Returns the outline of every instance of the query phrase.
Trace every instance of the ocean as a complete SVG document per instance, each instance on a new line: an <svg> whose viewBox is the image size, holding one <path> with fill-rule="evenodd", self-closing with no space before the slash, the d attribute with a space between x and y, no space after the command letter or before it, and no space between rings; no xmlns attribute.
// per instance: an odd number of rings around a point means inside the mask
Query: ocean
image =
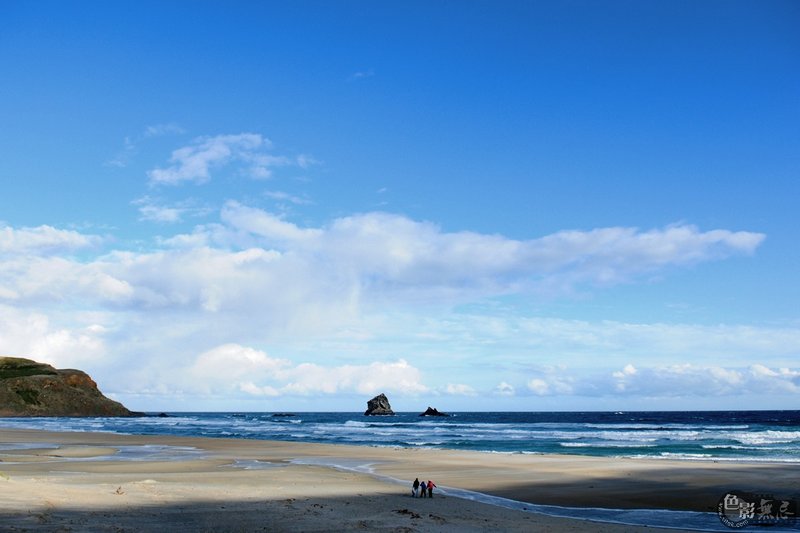
<svg viewBox="0 0 800 533"><path fill-rule="evenodd" d="M800 462L800 410L787 411L611 412L457 412L448 417L420 417L418 413L399 413L393 416L365 416L361 413L245 413L223 412L199 413L167 413L167 417L149 416L128 418L0 418L0 428L24 428L57 431L100 431L116 433L150 435L170 435L294 441L371 446L462 449L491 453L566 454L618 457L664 458L686 460Z"/></svg>

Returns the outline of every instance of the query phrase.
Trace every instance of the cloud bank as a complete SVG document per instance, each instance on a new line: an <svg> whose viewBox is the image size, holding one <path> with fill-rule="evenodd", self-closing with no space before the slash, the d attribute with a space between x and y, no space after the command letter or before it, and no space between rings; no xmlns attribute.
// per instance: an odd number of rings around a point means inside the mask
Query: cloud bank
<svg viewBox="0 0 800 533"><path fill-rule="evenodd" d="M46 225L35 227L14 228L0 225L0 254L9 256L30 255L39 255L65 253L94 247L102 243L102 238L96 235L90 235L82 234L76 231L59 229Z"/></svg>
<svg viewBox="0 0 800 533"><path fill-rule="evenodd" d="M693 226L671 226L642 232L633 228L604 228L587 231L566 231L525 241L469 232L446 233L431 223L415 221L400 215L378 212L339 218L324 227L304 228L266 211L229 201L222 209L219 223L200 226L192 233L176 235L163 241L161 248L144 252L114 250L84 262L54 252L97 245L98 237L46 227L0 230L0 253L6 253L0 276L6 294L15 294L16 301L76 298L100 304L185 308L209 311L250 311L253 298L278 302L286 309L319 303L340 307L353 303L406 302L456 303L507 294L534 293L555 288L566 293L584 286L603 286L632 282L642 275L676 267L753 252L764 239L764 234L718 230L703 232Z"/></svg>
<svg viewBox="0 0 800 533"><path fill-rule="evenodd" d="M775 331L651 324L594 323L454 311L457 306L508 296L531 299L607 288L680 267L754 253L766 236L758 233L676 225L647 230L617 227L564 231L525 241L472 232L446 232L434 224L387 212L372 212L337 218L316 227L303 227L275 213L229 200L220 210L218 221L127 249L99 236L45 226L34 228L0 227L0 351L72 366L69 361L89 361L103 372L123 372L127 378L111 377L107 380L118 394L131 396L255 399L372 394L385 391L416 398L430 395L476 398L671 394L734 394L735 390L797 392L797 370L769 362L790 357L800 348L800 333L793 329ZM167 181L202 180L215 165L261 148L266 142L258 137L225 136L205 139L174 156L174 164L158 177ZM540 370L561 358L591 361L576 373ZM155 218L174 217L148 196L139 201ZM709 358L709 364L684 367L688 352ZM732 354L750 367L711 362ZM645 364L666 355L674 366ZM608 356L600 365L590 352L600 349ZM491 361L476 347L493 345Z"/></svg>
<svg viewBox="0 0 800 533"><path fill-rule="evenodd" d="M753 364L747 367L706 366L689 363L639 367L629 363L619 370L606 374L585 375L581 370L571 374L565 367L531 379L527 384L529 391L537 396L558 395L570 395L591 397L612 396L619 398L640 396L658 398L752 395L800 395L800 370L786 367L773 369L761 364Z"/></svg>

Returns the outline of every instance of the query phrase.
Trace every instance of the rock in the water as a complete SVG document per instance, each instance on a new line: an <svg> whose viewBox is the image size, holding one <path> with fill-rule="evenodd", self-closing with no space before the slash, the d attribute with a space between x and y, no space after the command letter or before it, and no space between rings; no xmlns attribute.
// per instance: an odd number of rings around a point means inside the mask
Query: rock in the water
<svg viewBox="0 0 800 533"><path fill-rule="evenodd" d="M394 415L387 397L382 393L368 401L368 407L364 414L367 415Z"/></svg>
<svg viewBox="0 0 800 533"><path fill-rule="evenodd" d="M426 411L420 414L419 416L435 416L446 417L450 416L449 414L442 412L438 411L438 409L429 406L426 410Z"/></svg>
<svg viewBox="0 0 800 533"><path fill-rule="evenodd" d="M0 357L0 416L5 417L26 416L131 416L135 415L121 404L106 397L99 391L96 383L85 372L70 369L58 370L49 365L22 358Z"/></svg>

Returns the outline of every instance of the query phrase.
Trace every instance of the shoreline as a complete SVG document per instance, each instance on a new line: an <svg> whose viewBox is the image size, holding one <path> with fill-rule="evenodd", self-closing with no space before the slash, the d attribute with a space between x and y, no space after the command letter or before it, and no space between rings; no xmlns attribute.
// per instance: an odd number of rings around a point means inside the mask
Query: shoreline
<svg viewBox="0 0 800 533"><path fill-rule="evenodd" d="M441 420L409 413L397 413L393 416L366 417L359 413L301 412L294 413L242 412L178 412L154 414L145 417L111 418L74 417L49 420L36 418L0 419L0 426L58 431L99 431L192 436L199 435L227 438L247 438L371 446L471 450L492 453L538 453L620 458L643 458L735 462L800 463L800 449L797 444L800 411L768 412L736 411L721 415L704 412L667 413L659 412L540 413L532 412L482 413L460 412Z"/></svg>
<svg viewBox="0 0 800 533"><path fill-rule="evenodd" d="M180 436L0 429L0 444L9 449L0 450L0 518L26 521L20 509L42 508L82 516L87 512L69 512L69 502L82 502L80 495L113 484L128 497L106 490L112 496L104 513L119 514L115 506L127 499L126 508L167 506L154 519L153 525L172 520L169 509L202 501L219 502L236 501L244 517L254 510L252 498L288 520L303 519L304 527L273 523L277 530L330 530L304 521L318 507L299 511L286 506L287 495L296 502L310 496L324 499L327 513L347 522L383 509L381 525L367 524L369 530L386 526L446 531L472 527L487 519L497 530L525 530L542 520L556 530L581 530L633 531L632 527L594 519L625 521L625 515L641 515L655 526L699 530L703 526L669 523L702 512L709 527L724 531L716 516L716 505L726 491L742 490L797 499L796 479L800 479L800 464L682 461L667 459L634 459L542 454L500 454L454 450L420 449ZM438 487L433 500L410 499L410 483L415 477L434 480ZM63 505L54 504L45 486L71 495ZM252 516L233 530L250 531L263 517ZM147 498L147 489L163 486L181 490L159 491L161 499ZM444 521L435 520L415 510L420 508ZM123 531L127 522L124 514L118 517ZM205 516L207 512L197 509L192 515ZM383 497L363 499L372 492ZM554 511L572 518L550 516ZM363 519L350 524L358 529ZM596 510L620 511L615 515ZM91 498L83 504L92 509ZM501 507L505 500L515 505Z"/></svg>

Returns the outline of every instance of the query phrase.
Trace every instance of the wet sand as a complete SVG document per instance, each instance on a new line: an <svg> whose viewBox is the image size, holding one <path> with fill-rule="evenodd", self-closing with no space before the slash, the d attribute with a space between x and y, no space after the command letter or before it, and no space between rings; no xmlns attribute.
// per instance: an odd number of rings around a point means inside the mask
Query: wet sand
<svg viewBox="0 0 800 533"><path fill-rule="evenodd" d="M505 508L456 497L459 488L535 504L548 504L572 508L667 509L715 513L719 498L730 490L796 496L800 469L798 464L728 463L599 458L562 455L510 455L460 451L362 447L285 442L155 436L132 436L98 433L60 433L29 430L0 430L0 531L342 531L591 531L595 532L658 531L653 527L630 526L551 516ZM432 499L411 499L410 488L413 478L432 479L438 486ZM684 524L674 523L669 526L689 530Z"/></svg>

